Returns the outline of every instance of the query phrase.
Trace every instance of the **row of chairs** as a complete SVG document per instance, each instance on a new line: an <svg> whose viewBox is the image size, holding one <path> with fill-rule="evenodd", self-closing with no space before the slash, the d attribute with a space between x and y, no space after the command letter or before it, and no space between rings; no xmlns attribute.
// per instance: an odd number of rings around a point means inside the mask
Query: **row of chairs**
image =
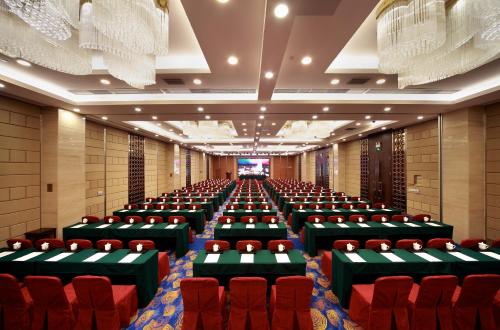
<svg viewBox="0 0 500 330"><path fill-rule="evenodd" d="M231 197L230 200L231 203L240 202L267 202L267 198L263 196L261 197Z"/></svg>
<svg viewBox="0 0 500 330"><path fill-rule="evenodd" d="M245 204L245 205L241 207L241 209L248 210L254 210L258 209L263 210L270 210L272 209L272 205L267 203L263 204L260 204L258 208L257 205L253 204ZM233 203L231 203L226 205L226 210L236 210L240 209L239 204Z"/></svg>
<svg viewBox="0 0 500 330"><path fill-rule="evenodd" d="M218 223L225 224L231 224L236 222L236 218L233 216L227 216L226 215L218 217ZM276 224L279 222L279 218L280 217L276 216L266 215L268 216L262 216L262 222L268 224ZM259 222L259 217L257 216L244 216L240 217L240 222L245 223L255 223Z"/></svg>
<svg viewBox="0 0 500 330"><path fill-rule="evenodd" d="M430 215L425 214L421 214L411 217L399 214L390 216L386 214L376 213L370 216L370 220L376 222L405 222L409 221L424 222L430 221L431 219ZM346 218L342 215L338 215L328 216L327 218L323 215L311 215L307 217L307 222L312 223L324 223L322 222L341 223L346 222ZM349 222L362 223L368 221L368 216L361 214L354 215L349 215L348 220Z"/></svg>
<svg viewBox="0 0 500 330"><path fill-rule="evenodd" d="M280 252L284 253L294 249L294 245L292 241L288 240L270 240L267 244L267 249L273 252ZM207 240L205 243L205 250L208 252L222 252L226 251L230 249L230 242L223 240ZM251 244L251 251L254 252L261 250L263 246L261 241L255 240L241 240L236 242L236 249L240 252L247 252L247 246ZM217 251L214 251L214 245L217 245Z"/></svg>
<svg viewBox="0 0 500 330"><path fill-rule="evenodd" d="M151 209L164 210L198 210L202 209L201 204L180 204L182 203L176 204L177 203L169 204L150 204L146 203L144 204L125 204L123 208L128 210L139 209L147 210Z"/></svg>
<svg viewBox="0 0 500 330"><path fill-rule="evenodd" d="M3 329L10 330L46 329L71 330L75 328L83 330L103 329L117 330L129 325L131 318L137 313L137 293L135 285L112 285L110 280L106 277L94 276L79 276L74 278L70 284L64 285L59 278L50 276L26 276L23 283L19 283L15 277L9 274L0 274L0 310Z"/></svg>
<svg viewBox="0 0 500 330"><path fill-rule="evenodd" d="M413 279L408 276L380 277L372 284L363 284L353 285L350 301L349 314L351 319L367 330L374 329L422 330L435 329L446 329L471 330L475 329L496 330L500 325L500 274L482 274L465 276L462 287L458 286L457 276L447 275L424 277L420 284L413 283Z"/></svg>
<svg viewBox="0 0 500 330"><path fill-rule="evenodd" d="M49 251L55 249L65 249L69 251L76 252L87 249L93 249L94 247L92 241L84 239L71 239L64 242L63 240L51 238L36 240L34 247L40 251ZM158 251L158 284L170 273L169 258L167 253ZM119 249L123 249L123 243L121 240L111 239L103 239L96 242L96 248L101 251L106 252L111 252ZM7 240L7 245L10 250L23 250L33 247L32 241L25 239L16 239L15 238ZM155 249L155 243L150 240L133 240L128 243L128 248L133 251L137 251L139 243L143 252L144 251Z"/></svg>
<svg viewBox="0 0 500 330"><path fill-rule="evenodd" d="M272 329L290 329L313 330L313 324L310 309L310 305L313 287L312 279L302 276L279 277L272 287L269 302L269 309L266 308L267 279L260 277L235 277L230 280L229 289L229 298L230 306L228 322L228 329L251 329L268 330L270 319ZM188 278L181 280L180 285L184 308L182 330L208 329L213 330L222 330L224 321L227 317L226 312L226 293L216 278Z"/></svg>
<svg viewBox="0 0 500 330"><path fill-rule="evenodd" d="M298 203L293 205L293 208L297 210L306 209L318 210L321 209L333 209L331 210L339 209L339 205L332 203L320 204L322 203L314 204L315 203L307 204ZM376 203L372 206L368 203L363 202L356 205L353 203L345 203L340 205L340 208L345 210L360 209L371 209L369 208L378 209L383 209L387 208L387 204L381 203Z"/></svg>

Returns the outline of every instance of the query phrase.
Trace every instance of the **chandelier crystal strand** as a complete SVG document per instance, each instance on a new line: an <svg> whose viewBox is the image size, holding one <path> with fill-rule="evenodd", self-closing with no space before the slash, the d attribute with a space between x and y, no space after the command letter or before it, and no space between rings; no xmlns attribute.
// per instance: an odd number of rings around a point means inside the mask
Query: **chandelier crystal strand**
<svg viewBox="0 0 500 330"><path fill-rule="evenodd" d="M103 57L104 61L108 68L109 73L113 76L124 81L131 86L135 88L142 89L146 86L156 84L155 57L151 55L143 55L137 54L131 62L109 53L104 52Z"/></svg>

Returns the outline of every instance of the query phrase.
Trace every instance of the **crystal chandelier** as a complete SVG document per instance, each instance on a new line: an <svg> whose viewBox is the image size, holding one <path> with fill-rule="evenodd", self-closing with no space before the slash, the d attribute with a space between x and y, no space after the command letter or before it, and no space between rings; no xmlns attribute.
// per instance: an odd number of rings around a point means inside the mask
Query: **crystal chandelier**
<svg viewBox="0 0 500 330"><path fill-rule="evenodd" d="M398 74L398 84L400 88L432 82L467 72L484 64L496 58L500 53L500 0L383 0L377 9L377 41L380 72L390 74Z"/></svg>
<svg viewBox="0 0 500 330"><path fill-rule="evenodd" d="M87 1L73 0L0 0L0 53L12 57L18 57L54 70L75 75L84 75L92 73L92 54L101 54L110 74L136 88L143 88L148 85L155 84L155 66L156 56L166 55L168 51L168 0L97 0Z"/></svg>

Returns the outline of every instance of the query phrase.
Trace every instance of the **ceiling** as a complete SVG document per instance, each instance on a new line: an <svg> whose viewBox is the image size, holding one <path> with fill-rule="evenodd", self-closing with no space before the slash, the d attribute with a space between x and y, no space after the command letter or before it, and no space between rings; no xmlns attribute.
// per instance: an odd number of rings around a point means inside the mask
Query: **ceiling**
<svg viewBox="0 0 500 330"><path fill-rule="evenodd" d="M397 89L397 76L379 74L377 68L376 29L375 10L378 0L353 1L349 0L227 0L170 0L170 54L157 59L157 83L142 90L133 88L109 75L101 58L94 56L92 75L74 76L49 70L35 65L24 67L11 58L0 57L0 81L5 87L0 89L1 94L46 106L78 111L89 119L102 122L140 134L216 154L294 154L334 143L356 139L383 130L401 127L434 118L439 114L463 107L490 103L500 100L500 58L468 73L429 84ZM287 3L291 12L284 18L276 18L273 11L278 3ZM236 56L239 64L231 65L227 63L228 56ZM311 58L311 64L303 65L301 61L306 55ZM102 77L111 80L111 85L100 84ZM270 80L265 77L267 70L274 74ZM377 85L376 80L384 78L386 83ZM195 79L201 80L201 84L194 84Z"/></svg>

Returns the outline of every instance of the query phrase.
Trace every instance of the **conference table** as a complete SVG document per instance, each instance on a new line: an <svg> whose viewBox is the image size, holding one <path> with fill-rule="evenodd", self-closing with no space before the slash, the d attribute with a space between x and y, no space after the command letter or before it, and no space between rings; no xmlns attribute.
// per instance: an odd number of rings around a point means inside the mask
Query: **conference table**
<svg viewBox="0 0 500 330"><path fill-rule="evenodd" d="M270 215L271 216L277 216L277 211L275 210L262 210L258 209L250 210L244 210L240 209L236 210L224 210L223 213L224 216L234 216L236 221L240 221L241 216L254 216L258 217L259 220L262 220L262 216Z"/></svg>
<svg viewBox="0 0 500 330"><path fill-rule="evenodd" d="M229 250L219 254L207 254L205 250L200 251L193 263L193 277L216 277L222 285L227 285L231 277L244 276L258 276L267 278L269 284L273 283L276 278L284 276L301 275L305 276L306 268L306 261L300 250L289 250L287 254L288 260L282 260L282 254L278 254L281 260L277 260L277 255L268 250L260 250L247 259L248 254L242 254L236 250Z"/></svg>
<svg viewBox="0 0 500 330"><path fill-rule="evenodd" d="M0 250L0 273L9 273L22 280L25 275L37 275L58 276L67 281L78 275L97 275L110 277L114 284L135 284L137 288L139 307L146 307L156 293L158 285L158 250L150 250L143 253L132 253L127 249L116 250L108 253L93 249L86 249L73 253L63 249L56 249L45 252L37 251L32 248L18 251L11 251L4 249Z"/></svg>
<svg viewBox="0 0 500 330"><path fill-rule="evenodd" d="M225 240L230 242L233 247L235 247L235 243L240 240L244 240L249 239L262 241L264 246L269 240L280 239L287 239L287 227L285 223L281 222L274 224L266 224L261 222L253 224L246 224L239 222L231 224L216 224L214 231L214 238L217 240Z"/></svg>
<svg viewBox="0 0 500 330"><path fill-rule="evenodd" d="M332 250L332 289L344 308L348 308L352 285L359 283L372 283L377 278L383 276L406 275L414 277L417 283L423 277L428 275L451 274L455 275L462 279L467 275L474 274L500 274L500 249L492 249L485 253L462 248L450 253L436 249L426 248L420 253L399 249L393 249L388 253L381 253L371 250L361 249L354 253L344 252L337 250Z"/></svg>
<svg viewBox="0 0 500 330"><path fill-rule="evenodd" d="M183 256L188 252L189 248L188 223L178 224L170 224L166 223L150 224L145 223L129 224L122 223L106 224L102 222L97 223L85 224L79 223L63 228L63 240L74 239L88 239L95 242L101 239L118 239L123 241L125 246L132 240L142 239L145 240L153 240L157 248L161 250L165 250L169 248L169 241L175 240L175 247L176 257L179 258Z"/></svg>
<svg viewBox="0 0 500 330"><path fill-rule="evenodd" d="M330 216L344 216L346 221L348 221L350 215L362 215L366 216L369 221L372 215L379 214L386 214L389 218L393 215L402 213L397 209L333 209L308 209L298 210L294 209L292 212L292 229L294 233L299 233L300 229L304 226L304 224L307 220L308 216L315 215L322 215L326 219Z"/></svg>
<svg viewBox="0 0 500 330"><path fill-rule="evenodd" d="M334 202L347 203L350 201L351 196L326 196L322 195L318 196L312 194L308 195L300 195L296 196L292 195L280 195L277 199L277 204L279 209L283 211L285 204L289 198L293 198L298 204L310 202L317 203L316 199L319 198L323 201L327 202L328 203L332 203L332 201L328 201L333 197L337 199ZM368 203L368 201L366 200L363 200L359 201L355 201L358 203ZM307 202L303 202L299 200L303 198L308 198ZM346 202L342 200L337 200L341 197L343 198L347 198ZM315 200L310 200L310 199L314 199Z"/></svg>
<svg viewBox="0 0 500 330"><path fill-rule="evenodd" d="M352 204L354 208L357 208L357 205L361 203L370 203L367 201L322 201L316 202L318 201L296 202L290 202L286 201L283 203L283 207L282 209L284 217L287 218L290 213L292 212L294 205L298 204L303 205L307 209L310 205L314 205L318 204L324 206L328 204L332 204L336 206L336 208L340 208L343 204Z"/></svg>
<svg viewBox="0 0 500 330"><path fill-rule="evenodd" d="M181 202L156 202L146 203L139 204L139 208L144 208L142 207L144 204L148 204L155 205L164 205L170 207L167 209L170 209L171 205L184 205L186 210L191 205L200 205L201 209L205 210L207 219L212 219L214 212L214 207L212 202L189 202L183 201Z"/></svg>
<svg viewBox="0 0 500 330"><path fill-rule="evenodd" d="M166 221L169 216L184 216L190 227L196 231L196 233L202 233L204 229L205 223L205 212L203 209L197 210L160 210L150 209L146 210L142 209L134 209L130 210L126 209L119 209L121 210L114 211L112 215L118 216L124 221L127 216L141 216L145 220L149 216L160 216Z"/></svg>
<svg viewBox="0 0 500 330"><path fill-rule="evenodd" d="M390 222L382 223L370 221L361 224L350 222L340 223L342 224L326 222L321 224L307 223L304 224L304 250L312 257L317 255L317 251L322 248L330 250L334 241L341 239L356 239L362 243L368 239L381 238L390 240L394 243L398 240L404 238L420 239L424 242L431 238L451 238L453 233L453 226L433 221L428 223L409 221L405 223L401 222Z"/></svg>
<svg viewBox="0 0 500 330"><path fill-rule="evenodd" d="M158 197L159 198L163 197L178 198L215 198L217 201L218 205L222 205L228 196L226 193L222 192L210 192L206 193L204 192L200 195L197 193L191 193L183 192L181 193L170 193L164 196L163 195Z"/></svg>

